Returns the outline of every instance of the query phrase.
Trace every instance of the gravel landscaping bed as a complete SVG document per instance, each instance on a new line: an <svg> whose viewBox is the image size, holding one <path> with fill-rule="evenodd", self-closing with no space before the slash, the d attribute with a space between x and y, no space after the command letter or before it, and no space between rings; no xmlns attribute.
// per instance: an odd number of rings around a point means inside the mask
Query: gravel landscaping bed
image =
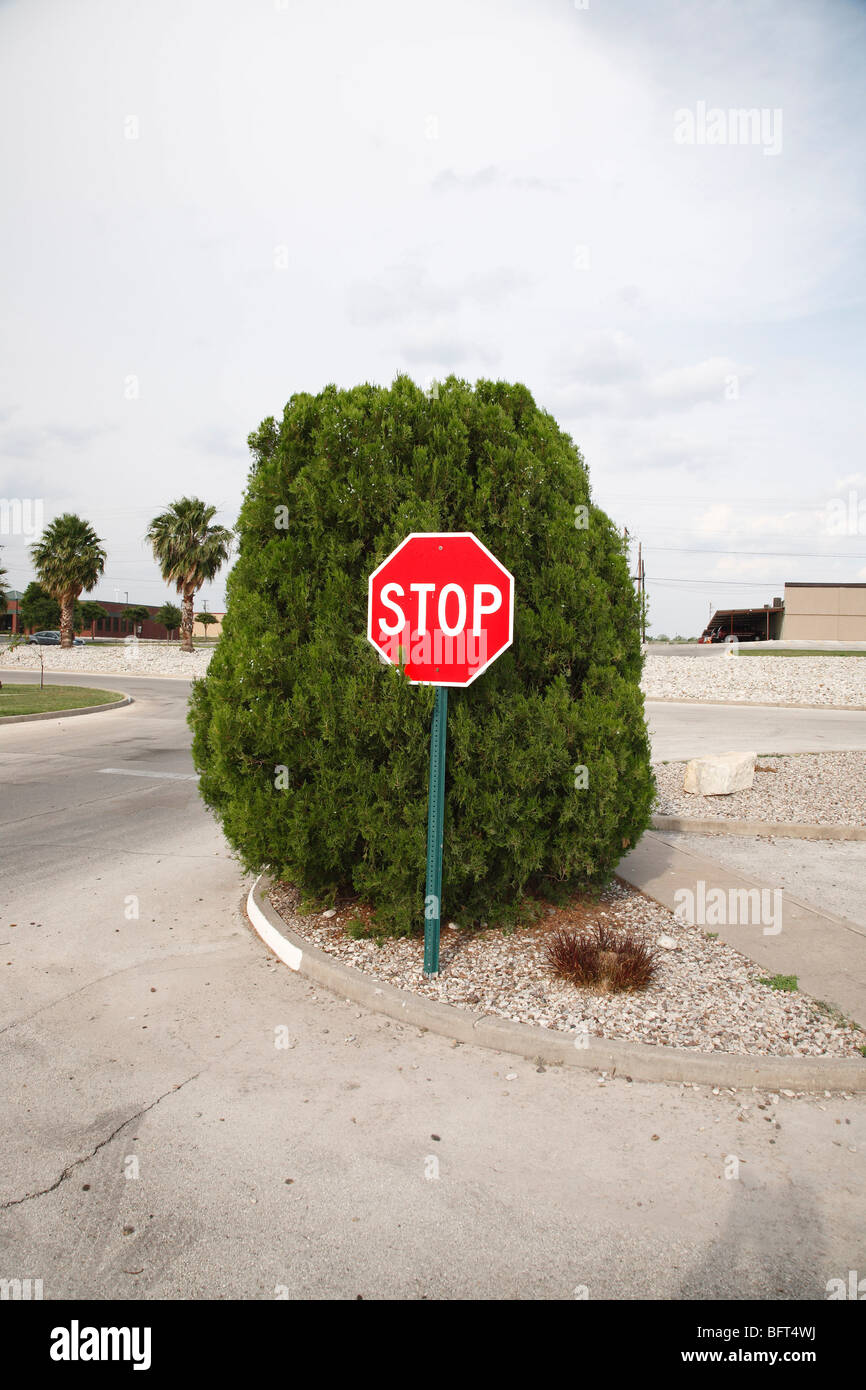
<svg viewBox="0 0 866 1390"><path fill-rule="evenodd" d="M808 704L832 707L866 707L866 656L843 659L834 657L782 658L754 655L729 658L720 653L692 659L648 653L646 657L641 686L647 698L782 704ZM41 649L46 670L71 673L131 674L201 677L206 673L214 648L200 648L191 654L174 647L152 647L142 642L138 647L88 645L67 651L49 647ZM0 668L39 670L37 649L21 645L13 651L0 645Z"/></svg>
<svg viewBox="0 0 866 1390"><path fill-rule="evenodd" d="M40 651L44 660L44 671L72 674L107 674L119 676L147 676L158 675L201 678L206 673L214 648L197 649L191 653L183 652L179 646L171 647L152 646L142 643L114 646L87 645L66 650L55 647L39 647L21 644L11 651L7 646L0 646L0 669L40 671Z"/></svg>
<svg viewBox="0 0 866 1390"><path fill-rule="evenodd" d="M781 823L859 826L866 824L866 751L811 753L772 757L758 756L754 784L750 789L724 795L704 796L686 793L683 789L684 762L670 762L654 766L659 794L654 809L657 814L706 818L756 820Z"/></svg>
<svg viewBox="0 0 866 1390"><path fill-rule="evenodd" d="M866 706L866 657L779 657L753 654L729 657L721 653L691 659L650 653L646 656L641 686L647 698L782 704L802 704L843 707Z"/></svg>
<svg viewBox="0 0 866 1390"><path fill-rule="evenodd" d="M440 977L429 981L422 975L423 941L420 937L376 940L348 938L344 929L350 919L370 920L357 903L338 903L335 916L298 914L298 892L289 884L276 884L269 900L288 926L312 944L378 980L454 1006L573 1035L586 1031L600 1037L746 1055L853 1056L866 1044L866 1032L845 1025L804 994L780 992L760 983L762 969L719 940L704 935L701 928L681 924L671 913L617 880L596 903L576 901L565 907L548 909L541 924L509 933L494 928L478 932L442 928ZM597 920L615 929L626 929L658 951L658 974L641 994L608 994L580 988L553 977L546 962L545 941L555 929L591 927ZM673 948L658 947L660 935L674 941Z"/></svg>

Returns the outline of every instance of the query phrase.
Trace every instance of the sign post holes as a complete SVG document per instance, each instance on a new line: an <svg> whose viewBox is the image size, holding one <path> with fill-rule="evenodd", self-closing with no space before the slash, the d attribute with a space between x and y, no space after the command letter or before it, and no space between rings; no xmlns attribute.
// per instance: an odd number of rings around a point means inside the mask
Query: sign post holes
<svg viewBox="0 0 866 1390"><path fill-rule="evenodd" d="M411 684L433 684L436 689L431 732L425 905L424 975L439 974L439 946L442 906L442 865L448 686L468 687L513 641L513 577L473 534L465 533L412 533L369 577L367 637L383 660L400 667Z"/></svg>

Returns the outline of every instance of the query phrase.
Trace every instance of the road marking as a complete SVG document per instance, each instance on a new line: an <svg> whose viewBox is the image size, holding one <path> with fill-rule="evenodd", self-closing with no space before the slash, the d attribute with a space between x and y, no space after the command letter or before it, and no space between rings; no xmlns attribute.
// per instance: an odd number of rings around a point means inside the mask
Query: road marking
<svg viewBox="0 0 866 1390"><path fill-rule="evenodd" d="M186 774L171 772L148 771L113 768L104 768L99 771L104 774L124 775L136 777L168 779L173 780L199 780L199 774Z"/></svg>

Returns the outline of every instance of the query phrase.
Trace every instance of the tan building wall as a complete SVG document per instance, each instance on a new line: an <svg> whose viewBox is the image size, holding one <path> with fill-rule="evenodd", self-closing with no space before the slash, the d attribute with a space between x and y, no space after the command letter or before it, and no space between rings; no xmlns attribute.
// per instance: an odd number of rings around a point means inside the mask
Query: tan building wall
<svg viewBox="0 0 866 1390"><path fill-rule="evenodd" d="M807 640L866 641L866 583L837 585L785 584L785 609L781 635L783 639Z"/></svg>
<svg viewBox="0 0 866 1390"><path fill-rule="evenodd" d="M196 621L194 624L193 634L195 638L205 637L214 638L220 636L222 632L222 621L225 615L225 613L215 612L211 615L218 620L214 623L206 626ZM196 609L197 612L201 610Z"/></svg>

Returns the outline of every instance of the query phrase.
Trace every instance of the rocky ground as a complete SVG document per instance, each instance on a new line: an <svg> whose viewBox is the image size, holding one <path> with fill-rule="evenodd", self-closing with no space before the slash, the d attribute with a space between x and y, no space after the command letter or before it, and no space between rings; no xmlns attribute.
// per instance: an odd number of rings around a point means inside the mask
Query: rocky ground
<svg viewBox="0 0 866 1390"><path fill-rule="evenodd" d="M644 693L649 699L683 699L762 704L802 704L826 707L866 707L866 656L790 657L741 653L732 657L721 651L700 658L686 659L676 656L647 653L642 682Z"/></svg>
<svg viewBox="0 0 866 1390"><path fill-rule="evenodd" d="M654 809L659 814L695 817L717 817L721 819L747 819L781 823L860 826L866 825L866 751L811 753L774 757L760 756L757 761L753 786L749 789L724 795L704 796L686 793L683 789L684 762L670 762L655 766L659 796Z"/></svg>
<svg viewBox="0 0 866 1390"><path fill-rule="evenodd" d="M150 676L201 677L207 672L213 648L200 648L190 653L182 651L179 643L169 646L139 642L113 646L98 644L88 644L65 651L55 647L20 644L13 649L0 645L0 668L40 671L40 653L45 671L87 675L96 674Z"/></svg>
<svg viewBox="0 0 866 1390"><path fill-rule="evenodd" d="M647 698L780 704L803 704L830 707L866 707L866 657L785 657L758 655L726 656L722 651L691 659L649 652L646 657L642 687ZM0 667L39 670L39 649L47 670L74 673L204 676L214 649L199 648L192 654L183 653L178 646L140 644L113 646L94 644L63 652L58 648L20 646L13 651L0 645Z"/></svg>
<svg viewBox="0 0 866 1390"><path fill-rule="evenodd" d="M370 920L356 903L338 903L335 915L298 916L298 895L290 885L275 885L270 899L287 924L314 945L382 981L461 1008L560 1031L576 1038L579 1033L700 1050L762 1055L855 1056L866 1044L866 1033L850 1027L806 995L775 990L761 983L762 969L700 928L683 924L663 908L617 880L596 904L578 901L566 907L548 909L540 925L510 933L489 929L479 933L444 927L441 942L441 973L434 981L423 977L423 940L419 937L383 940L351 939L344 930L350 919ZM628 929L657 950L658 974L645 991L632 994L609 994L578 988L551 975L544 944L556 928L585 929L598 920L614 928Z"/></svg>

